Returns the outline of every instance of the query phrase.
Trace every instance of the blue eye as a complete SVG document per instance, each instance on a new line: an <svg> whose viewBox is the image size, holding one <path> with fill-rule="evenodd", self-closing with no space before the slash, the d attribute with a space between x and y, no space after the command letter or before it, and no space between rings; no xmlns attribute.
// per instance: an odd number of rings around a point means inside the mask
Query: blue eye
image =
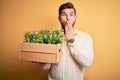
<svg viewBox="0 0 120 80"><path fill-rule="evenodd" d="M62 16L66 16L66 14L62 14Z"/></svg>
<svg viewBox="0 0 120 80"><path fill-rule="evenodd" d="M74 16L73 12L71 15L70 13L70 16Z"/></svg>

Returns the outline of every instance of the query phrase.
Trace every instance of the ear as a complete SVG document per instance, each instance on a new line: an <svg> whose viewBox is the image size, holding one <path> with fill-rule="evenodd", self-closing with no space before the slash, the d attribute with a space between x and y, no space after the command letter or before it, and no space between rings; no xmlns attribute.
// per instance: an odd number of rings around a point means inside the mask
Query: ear
<svg viewBox="0 0 120 80"><path fill-rule="evenodd" d="M60 21L60 16L58 16L58 20Z"/></svg>

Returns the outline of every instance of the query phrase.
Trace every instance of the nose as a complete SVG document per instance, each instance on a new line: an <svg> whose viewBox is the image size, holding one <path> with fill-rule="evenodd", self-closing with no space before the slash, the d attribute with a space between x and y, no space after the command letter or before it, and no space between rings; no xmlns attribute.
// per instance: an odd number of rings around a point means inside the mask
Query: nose
<svg viewBox="0 0 120 80"><path fill-rule="evenodd" d="M68 16L66 16L66 20L70 20L70 17Z"/></svg>

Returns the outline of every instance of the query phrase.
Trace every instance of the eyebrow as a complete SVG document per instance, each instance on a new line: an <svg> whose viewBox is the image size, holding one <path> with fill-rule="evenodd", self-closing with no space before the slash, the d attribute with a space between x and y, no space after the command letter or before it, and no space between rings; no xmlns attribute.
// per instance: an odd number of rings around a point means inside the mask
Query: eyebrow
<svg viewBox="0 0 120 80"><path fill-rule="evenodd" d="M70 14L72 13L76 13L74 12L70 12ZM65 13L67 12L63 12L61 13Z"/></svg>
<svg viewBox="0 0 120 80"><path fill-rule="evenodd" d="M62 12L60 13L64 13L66 12Z"/></svg>
<svg viewBox="0 0 120 80"><path fill-rule="evenodd" d="M76 12L72 12L70 13L74 13Z"/></svg>

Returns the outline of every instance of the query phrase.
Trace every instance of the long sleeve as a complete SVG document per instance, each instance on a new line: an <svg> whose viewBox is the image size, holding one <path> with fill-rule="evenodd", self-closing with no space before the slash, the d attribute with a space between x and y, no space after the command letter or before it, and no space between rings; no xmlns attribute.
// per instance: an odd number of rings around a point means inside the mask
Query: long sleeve
<svg viewBox="0 0 120 80"><path fill-rule="evenodd" d="M84 67L85 68L89 67L91 64L93 60L94 56L93 48L91 36L90 35L86 33L81 33L83 34L78 33L77 36L74 37L75 40L74 43L70 44L67 44L70 46L70 50L72 55L78 63Z"/></svg>
<svg viewBox="0 0 120 80"><path fill-rule="evenodd" d="M49 70L51 66L51 64L49 63L39 63L41 68L45 70Z"/></svg>

